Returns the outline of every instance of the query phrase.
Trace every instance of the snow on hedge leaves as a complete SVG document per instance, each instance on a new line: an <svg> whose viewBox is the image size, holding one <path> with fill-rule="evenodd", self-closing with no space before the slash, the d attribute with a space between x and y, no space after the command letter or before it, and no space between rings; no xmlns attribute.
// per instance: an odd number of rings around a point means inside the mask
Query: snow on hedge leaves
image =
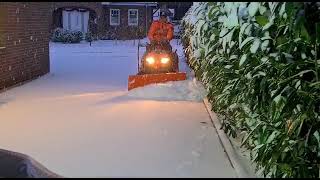
<svg viewBox="0 0 320 180"><path fill-rule="evenodd" d="M193 26L193 31L191 39L191 44L194 50L195 57L199 58L200 54L198 50L201 46L207 51L213 52L211 46L223 48L217 51L219 56L226 56L224 55L232 56L234 52L231 49L236 43L241 50L246 47L249 47L251 53L255 53L267 50L271 41L267 41L268 37L256 37L251 35L253 31L260 28L264 31L267 31L274 23L275 17L274 13L279 3L275 2L264 3L258 2L239 2L211 3L211 4L200 2L195 2L183 19L183 23ZM266 11L271 11L271 15L268 19L266 24L262 27L255 23L255 16L260 16L264 15ZM280 12L281 15L285 14L285 4L282 4ZM239 32L236 40L233 32ZM201 37L206 35L210 36L206 39ZM206 56L210 53L206 52L204 53Z"/></svg>
<svg viewBox="0 0 320 180"><path fill-rule="evenodd" d="M260 39L256 38L253 43L250 49L251 53L254 54L256 53L259 47L261 42L260 43Z"/></svg>
<svg viewBox="0 0 320 180"><path fill-rule="evenodd" d="M260 4L259 2L251 2L248 7L249 9L249 14L251 17L255 16L259 8Z"/></svg>

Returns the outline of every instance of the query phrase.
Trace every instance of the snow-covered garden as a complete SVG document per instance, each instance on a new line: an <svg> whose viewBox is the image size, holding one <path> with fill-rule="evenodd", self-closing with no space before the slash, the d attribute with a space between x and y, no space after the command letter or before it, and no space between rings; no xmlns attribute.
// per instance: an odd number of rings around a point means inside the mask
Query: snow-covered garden
<svg viewBox="0 0 320 180"><path fill-rule="evenodd" d="M180 68L188 73L188 80L148 86L127 92L127 81L128 75L137 74L137 41L94 41L91 46L86 42L75 44L50 43L50 57L51 69L50 73L33 81L6 91L0 94L0 144L1 148L27 154L42 164L50 170L64 177L237 177L225 153L201 99L207 94L201 84L193 78L193 74L185 63L182 47L174 40L171 45L178 50L180 60Z"/></svg>

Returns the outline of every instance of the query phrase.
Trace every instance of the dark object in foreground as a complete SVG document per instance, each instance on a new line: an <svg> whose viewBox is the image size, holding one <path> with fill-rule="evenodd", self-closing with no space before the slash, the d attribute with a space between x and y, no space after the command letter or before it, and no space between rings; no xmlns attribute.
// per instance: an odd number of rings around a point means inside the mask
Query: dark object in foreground
<svg viewBox="0 0 320 180"><path fill-rule="evenodd" d="M27 155L15 152L0 149L0 177L5 178L62 178L62 176L60 176L50 171L39 163Z"/></svg>
<svg viewBox="0 0 320 180"><path fill-rule="evenodd" d="M179 71L178 63L179 61L177 53L172 51L172 48L169 42L165 43L161 43L157 43L147 44L146 51L143 56L141 61L141 65L142 66L138 67L139 71L137 75L130 75L128 79L128 90L135 88L144 86L150 84L158 83L162 83L170 81L175 81L186 80L186 73ZM139 50L140 43L138 46L138 54ZM138 61L139 63L139 58Z"/></svg>

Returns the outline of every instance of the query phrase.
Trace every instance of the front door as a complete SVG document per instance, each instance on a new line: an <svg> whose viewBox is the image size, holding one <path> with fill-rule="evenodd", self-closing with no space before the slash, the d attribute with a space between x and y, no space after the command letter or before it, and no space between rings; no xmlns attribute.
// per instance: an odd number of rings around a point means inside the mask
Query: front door
<svg viewBox="0 0 320 180"><path fill-rule="evenodd" d="M69 30L73 30L80 31L84 33L85 33L89 30L88 29L89 11L79 11L75 10L71 11L64 10L62 14L63 18L63 28Z"/></svg>

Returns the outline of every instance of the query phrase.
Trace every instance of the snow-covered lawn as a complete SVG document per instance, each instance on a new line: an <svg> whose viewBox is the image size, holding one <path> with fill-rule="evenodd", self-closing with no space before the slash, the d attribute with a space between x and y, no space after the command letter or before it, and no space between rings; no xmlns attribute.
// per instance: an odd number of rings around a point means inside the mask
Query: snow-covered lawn
<svg viewBox="0 0 320 180"><path fill-rule="evenodd" d="M175 42L171 42L177 48L181 59L180 68L189 73L189 79L185 81L148 86L127 92L127 79L129 74L137 74L137 46L131 41L96 41L90 47L88 43L74 44L50 43L51 72L45 76L19 87L14 88L0 94L0 148L15 151L29 155L52 171L66 177L235 177L235 172L222 148L217 135L201 100L204 95L203 87L190 76L190 72L183 60L182 48Z"/></svg>

